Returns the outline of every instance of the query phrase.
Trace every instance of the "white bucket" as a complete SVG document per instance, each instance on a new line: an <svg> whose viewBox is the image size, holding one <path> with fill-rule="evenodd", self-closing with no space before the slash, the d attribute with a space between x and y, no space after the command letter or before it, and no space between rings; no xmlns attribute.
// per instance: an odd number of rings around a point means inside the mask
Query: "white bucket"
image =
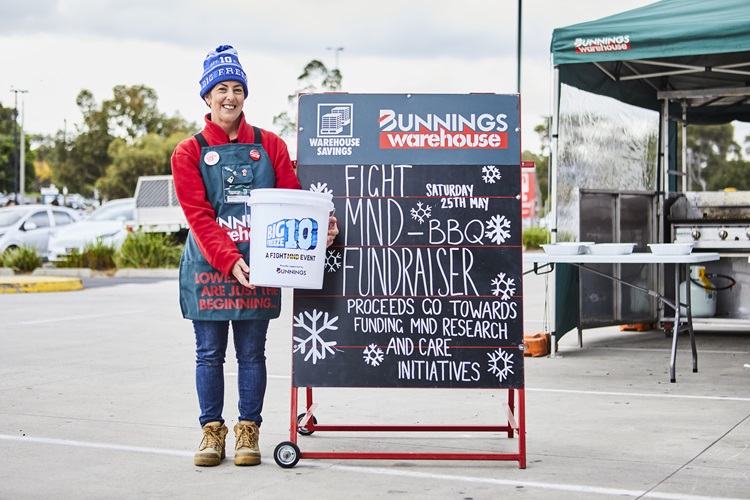
<svg viewBox="0 0 750 500"><path fill-rule="evenodd" d="M329 215L333 209L332 194L291 189L269 188L251 190L248 202L250 209L250 224L251 228L249 264L249 281L253 285L310 289L321 289L323 284Z"/></svg>

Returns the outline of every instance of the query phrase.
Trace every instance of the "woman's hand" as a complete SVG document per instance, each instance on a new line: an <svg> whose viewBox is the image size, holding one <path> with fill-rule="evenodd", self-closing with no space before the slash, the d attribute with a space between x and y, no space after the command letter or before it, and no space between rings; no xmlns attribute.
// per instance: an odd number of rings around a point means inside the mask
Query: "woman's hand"
<svg viewBox="0 0 750 500"><path fill-rule="evenodd" d="M234 277L238 280L240 284L246 287L251 289L255 289L255 286L250 284L248 280L249 267L246 263L242 257L234 264L231 272Z"/></svg>
<svg viewBox="0 0 750 500"><path fill-rule="evenodd" d="M339 231L337 223L337 219L332 215L330 215L329 218L328 230L327 239L327 243L326 247L328 248L333 244L334 240L339 233Z"/></svg>

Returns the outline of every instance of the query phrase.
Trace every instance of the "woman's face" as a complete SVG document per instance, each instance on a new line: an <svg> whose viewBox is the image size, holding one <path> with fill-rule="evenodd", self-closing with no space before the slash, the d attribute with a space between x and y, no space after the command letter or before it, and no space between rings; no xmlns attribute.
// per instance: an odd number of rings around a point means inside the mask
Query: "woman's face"
<svg viewBox="0 0 750 500"><path fill-rule="evenodd" d="M211 113L211 120L225 128L237 123L239 117L242 112L245 98L244 90L242 84L237 81L225 81L217 84L205 97L206 102L210 109Z"/></svg>

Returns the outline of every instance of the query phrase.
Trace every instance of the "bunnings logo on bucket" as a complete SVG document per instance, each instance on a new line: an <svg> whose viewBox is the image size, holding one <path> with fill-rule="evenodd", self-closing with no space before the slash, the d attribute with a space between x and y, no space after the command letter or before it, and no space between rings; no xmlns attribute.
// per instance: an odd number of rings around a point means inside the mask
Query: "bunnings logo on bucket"
<svg viewBox="0 0 750 500"><path fill-rule="evenodd" d="M276 272L277 274L286 275L294 275L305 276L308 274L307 273L306 269L286 269L284 268L278 267L276 268Z"/></svg>
<svg viewBox="0 0 750 500"><path fill-rule="evenodd" d="M309 218L299 219L283 219L267 225L266 241L267 248L280 248L291 249L312 250L316 248L318 240L318 224L316 220Z"/></svg>

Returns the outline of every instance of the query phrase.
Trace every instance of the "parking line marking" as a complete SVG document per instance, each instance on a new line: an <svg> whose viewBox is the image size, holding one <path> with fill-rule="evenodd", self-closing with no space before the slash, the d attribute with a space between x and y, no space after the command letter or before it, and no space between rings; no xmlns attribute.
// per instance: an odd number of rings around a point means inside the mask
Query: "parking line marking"
<svg viewBox="0 0 750 500"><path fill-rule="evenodd" d="M130 446L126 445L116 445L107 443L79 441L50 438L41 438L25 436L0 435L0 440L23 442L29 442L41 444L61 445L66 446L101 449L124 451L184 457L191 457L195 454L193 452L155 448Z"/></svg>
<svg viewBox="0 0 750 500"><path fill-rule="evenodd" d="M642 351L647 352L670 352L671 348L670 347L658 348L638 348L616 347L589 347L589 349L594 350L627 351L634 351L638 352ZM731 355L746 354L750 351L737 351L715 350L700 350L699 353L704 354L708 353L713 354L726 354ZM689 352L689 348L679 349L679 352Z"/></svg>
<svg viewBox="0 0 750 500"><path fill-rule="evenodd" d="M23 321L15 324L23 325L27 325L47 323L57 323L63 321L75 321L83 319L92 319L112 317L113 316L128 315L145 312L148 309L141 309L139 310L123 311L115 313L84 315L65 317L59 317L29 321Z"/></svg>
<svg viewBox="0 0 750 500"><path fill-rule="evenodd" d="M716 396L683 395L675 394L659 394L639 393L596 391L572 390L558 389L530 388L526 387L527 391L563 393L592 395L613 396L642 397L658 398L681 399L713 400L716 401L729 401L750 402L750 398L744 397Z"/></svg>
<svg viewBox="0 0 750 500"><path fill-rule="evenodd" d="M485 478L473 476L462 476L411 471L400 471L391 469L375 468L367 468L354 466L332 465L321 465L316 467L345 471L384 475L420 478L434 480L441 480L491 484L496 485L553 490L580 493L588 493L617 496L627 496L633 498L654 498L676 500L742 500L729 497L705 496L674 493L632 490L613 488L557 483L550 483L508 480L492 478Z"/></svg>
<svg viewBox="0 0 750 500"><path fill-rule="evenodd" d="M705 496L662 492L644 491L570 484L509 480L471 476L464 476L412 471L403 471L391 469L350 466L327 463L311 463L305 462L305 466L340 471L389 476L397 476L411 478L474 483L483 483L504 486L531 488L566 492L585 493L615 496L627 496L633 498L648 498L678 500L708 500L712 499L731 500L740 500L727 497ZM153 454L172 456L186 458L192 457L195 453L186 451L122 445L115 445L107 443L79 441L49 438L39 438L23 436L0 435L0 440L41 444L68 446Z"/></svg>

